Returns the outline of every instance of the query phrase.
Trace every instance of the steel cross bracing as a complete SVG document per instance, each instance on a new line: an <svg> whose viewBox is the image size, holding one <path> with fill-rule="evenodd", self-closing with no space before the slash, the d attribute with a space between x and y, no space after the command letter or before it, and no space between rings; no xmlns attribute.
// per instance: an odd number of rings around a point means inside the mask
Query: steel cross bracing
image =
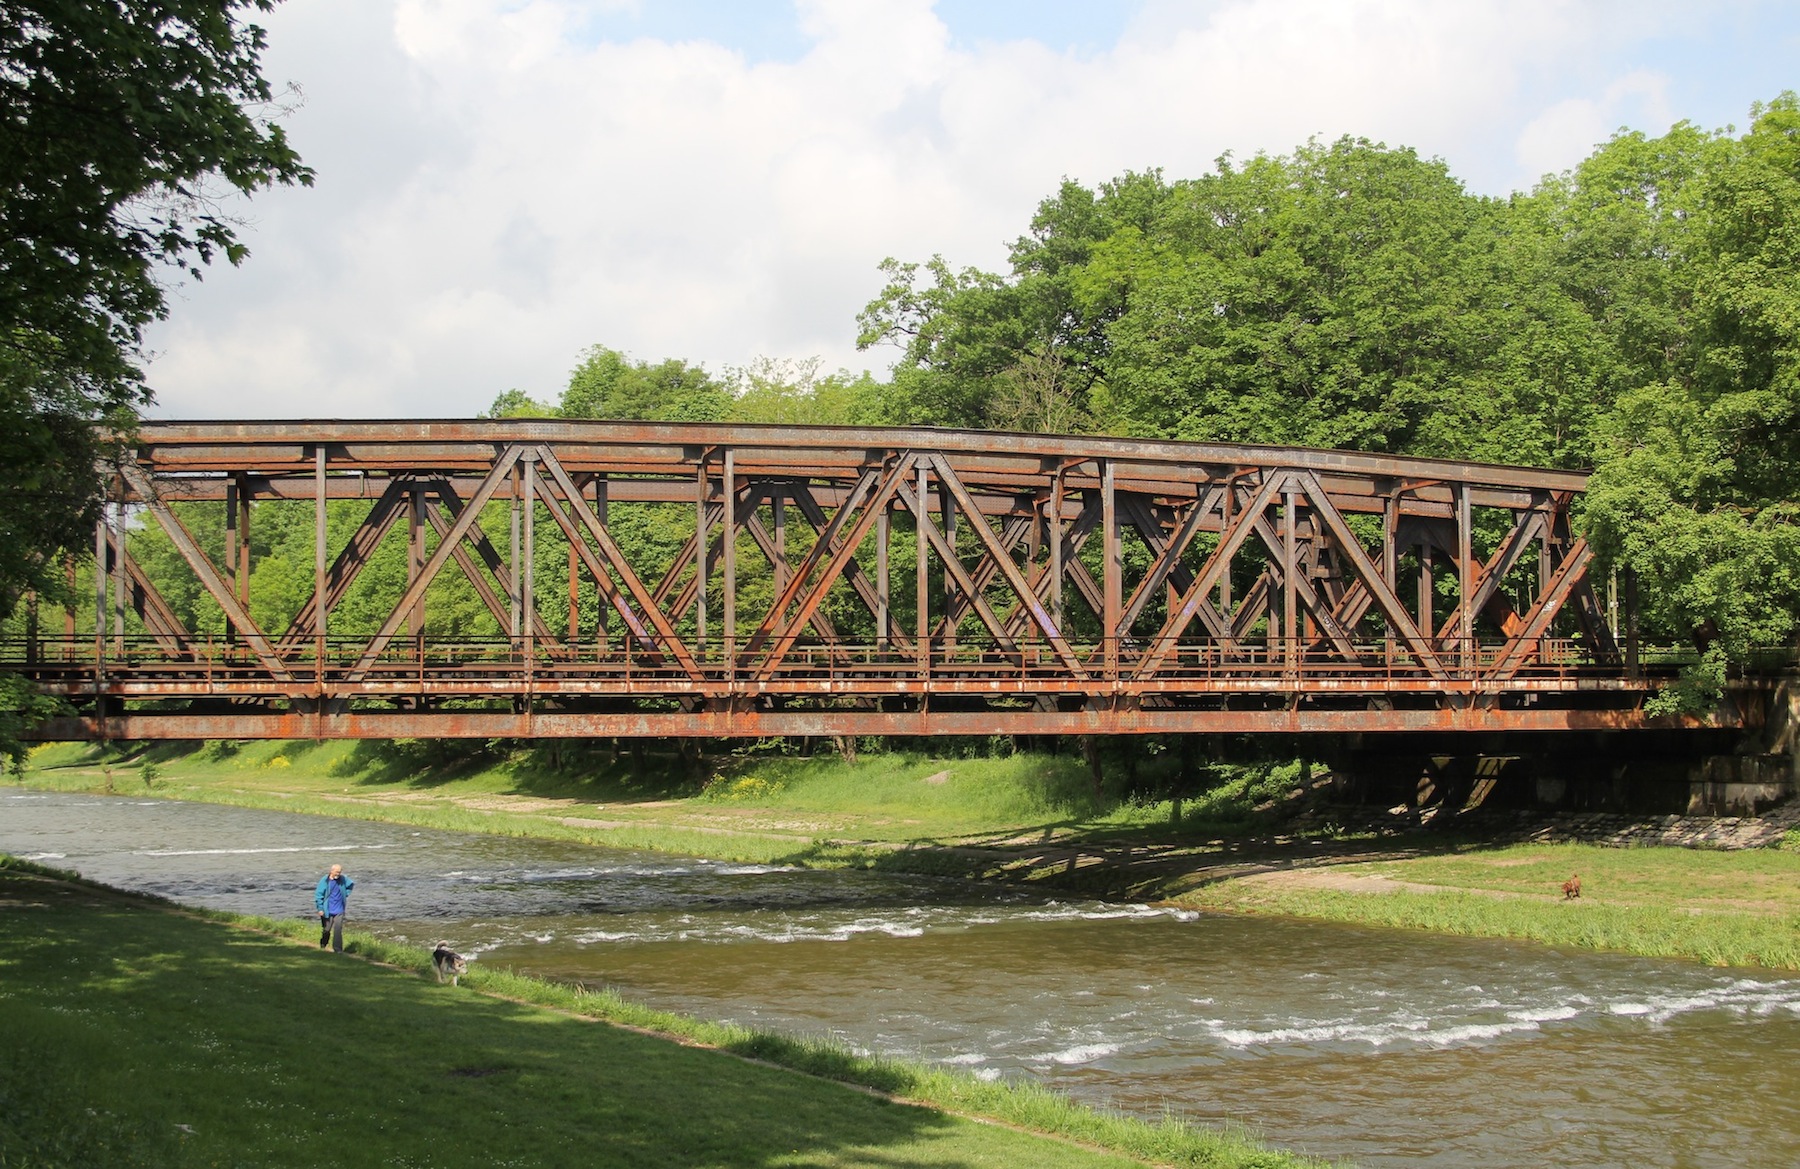
<svg viewBox="0 0 1800 1169"><path fill-rule="evenodd" d="M42 733L130 738L1075 733L1568 729L1637 727L1645 686L1632 644L1621 649L1587 573L1593 554L1569 524L1583 474L1341 452L961 431L510 420L478 421L145 423L121 468L94 546L92 636L45 637L35 626L5 657L79 712ZM273 502L313 509L312 592L280 629L257 625L250 536L257 512ZM215 629L187 628L131 551L131 531L159 530L218 613ZM449 577L465 581L501 636L479 644L434 633L433 595ZM333 618L355 588L376 592L379 623ZM548 543L567 558L568 585L539 580ZM359 523L348 539L331 540L327 518L355 509ZM383 547L406 573L369 574Z"/></svg>

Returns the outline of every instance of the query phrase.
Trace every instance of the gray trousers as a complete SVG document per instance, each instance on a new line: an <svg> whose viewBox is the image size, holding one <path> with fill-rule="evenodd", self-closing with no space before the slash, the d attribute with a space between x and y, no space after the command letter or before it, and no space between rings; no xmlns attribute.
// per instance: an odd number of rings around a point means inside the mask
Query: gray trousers
<svg viewBox="0 0 1800 1169"><path fill-rule="evenodd" d="M319 944L322 949L329 941L334 952L343 952L343 928L344 914L328 915L320 913L321 934Z"/></svg>

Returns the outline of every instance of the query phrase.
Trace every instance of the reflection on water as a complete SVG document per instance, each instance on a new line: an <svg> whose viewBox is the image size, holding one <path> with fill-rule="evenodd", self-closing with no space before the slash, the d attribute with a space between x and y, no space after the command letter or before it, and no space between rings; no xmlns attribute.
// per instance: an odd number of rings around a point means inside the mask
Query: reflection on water
<svg viewBox="0 0 1800 1169"><path fill-rule="evenodd" d="M780 1029L837 1036L857 1048L954 1064L983 1077L1026 1076L1145 1115L1247 1120L1280 1144L1372 1165L1740 1166L1800 1164L1800 980L1503 942L1209 915L1145 905L1109 905L923 878L722 863L201 805L12 792L0 796L0 848L191 903L287 917L310 912L313 881L335 859L359 881L350 912L356 926L417 943L447 937L467 954L545 976L611 985L657 1006Z"/></svg>

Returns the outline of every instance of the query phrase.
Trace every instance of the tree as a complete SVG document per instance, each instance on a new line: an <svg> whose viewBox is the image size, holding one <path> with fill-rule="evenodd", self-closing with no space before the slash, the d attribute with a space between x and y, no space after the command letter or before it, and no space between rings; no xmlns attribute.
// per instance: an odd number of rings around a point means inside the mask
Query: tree
<svg viewBox="0 0 1800 1169"><path fill-rule="evenodd" d="M270 11L272 0L19 0L0 7L0 469L0 615L10 612L24 591L53 584L57 554L89 540L102 485L95 466L103 451L95 424L126 428L149 397L138 362L143 328L168 312L162 279L172 270L194 278L218 255L237 265L247 254L219 200L228 194L312 180L280 128L266 119L273 93L259 70L264 30L239 18L244 11Z"/></svg>
<svg viewBox="0 0 1800 1169"><path fill-rule="evenodd" d="M1008 276L886 261L887 285L859 318L864 346L887 340L903 346L891 400L902 421L1101 431L1202 440L1274 443L1567 464L1586 458L1587 424L1599 387L1598 332L1580 304L1558 286L1552 238L1536 205L1472 197L1439 161L1355 138L1237 163L1226 157L1199 179L1167 181L1158 173L1127 174L1092 191L1067 180L1038 210L1029 233L1013 244Z"/></svg>
<svg viewBox="0 0 1800 1169"><path fill-rule="evenodd" d="M1604 561L1638 573L1646 621L1654 631L1690 639L1705 655L1679 695L1704 704L1727 666L1758 648L1792 644L1800 622L1800 99L1790 92L1753 111L1753 126L1742 138L1703 134L1684 124L1659 141L1628 134L1617 137L1574 174L1565 195L1572 248L1583 247L1585 232L1611 240L1585 252L1605 256L1623 295L1605 306L1632 384L1603 422L1601 457L1588 496L1588 529Z"/></svg>
<svg viewBox="0 0 1800 1169"><path fill-rule="evenodd" d="M673 358L654 365L642 360L633 361L621 352L597 345L586 351L580 364L573 370L558 407L561 415L570 418L615 419L655 421L720 421L730 412L730 394L701 367Z"/></svg>

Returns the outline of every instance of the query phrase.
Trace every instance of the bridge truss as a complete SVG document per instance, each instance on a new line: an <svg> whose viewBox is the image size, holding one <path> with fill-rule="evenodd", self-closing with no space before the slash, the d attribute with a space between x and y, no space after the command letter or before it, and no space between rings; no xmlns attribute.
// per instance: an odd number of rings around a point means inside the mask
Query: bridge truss
<svg viewBox="0 0 1800 1169"><path fill-rule="evenodd" d="M108 516L95 533L93 636L28 634L5 644L5 660L78 711L42 730L43 737L202 738L1100 734L1612 729L1639 726L1645 686L1630 638L1621 649L1588 574L1593 553L1569 525L1583 474L1341 452L936 430L502 420L496 421L148 422L120 467ZM272 501L311 501L315 534L312 593L280 630L256 622L250 527ZM220 616L215 630L190 628L163 597L169 588L133 556L131 530L159 529ZM433 588L452 575L466 580L502 636L481 642L434 633ZM353 588L379 595L380 625L349 629L337 612ZM543 579L550 545L566 552L567 586ZM353 508L360 519L348 539L331 540L328 519ZM385 585L369 571L383 549L406 569Z"/></svg>

